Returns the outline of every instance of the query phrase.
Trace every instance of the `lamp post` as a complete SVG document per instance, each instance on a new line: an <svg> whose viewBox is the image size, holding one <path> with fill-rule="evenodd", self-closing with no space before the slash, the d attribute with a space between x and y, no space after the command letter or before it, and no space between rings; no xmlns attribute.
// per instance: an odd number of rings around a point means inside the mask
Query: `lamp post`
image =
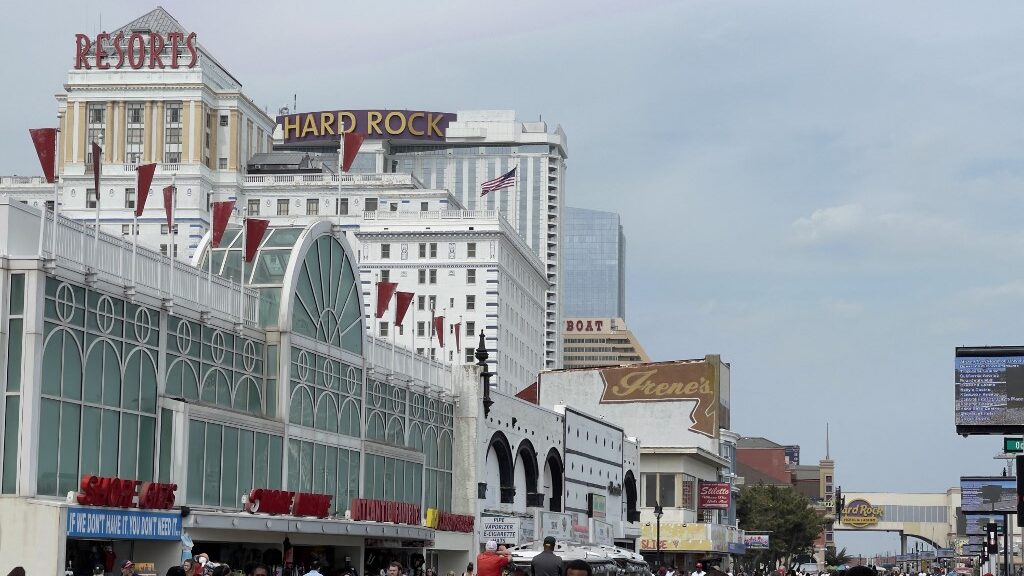
<svg viewBox="0 0 1024 576"><path fill-rule="evenodd" d="M478 361L477 365L483 368L481 375L483 388L482 395L482 402L485 419L489 414L489 410L493 402L490 396L490 379L494 374L488 371L487 360L489 356L486 348L484 332L482 330L479 335L479 341L476 349L475 356Z"/></svg>
<svg viewBox="0 0 1024 576"><path fill-rule="evenodd" d="M661 552L660 529L660 521L663 515L663 508L657 500L655 503L654 512L656 519L656 549L659 567L664 566Z"/></svg>

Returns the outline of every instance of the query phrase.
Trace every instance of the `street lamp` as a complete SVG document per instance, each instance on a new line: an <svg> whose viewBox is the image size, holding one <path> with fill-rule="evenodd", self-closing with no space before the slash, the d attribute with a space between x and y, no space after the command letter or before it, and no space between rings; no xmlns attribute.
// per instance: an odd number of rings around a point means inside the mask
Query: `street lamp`
<svg viewBox="0 0 1024 576"><path fill-rule="evenodd" d="M659 567L664 566L661 552L660 529L660 522L663 515L663 508L657 500L654 507L654 512L656 519L656 549Z"/></svg>
<svg viewBox="0 0 1024 576"><path fill-rule="evenodd" d="M478 360L477 365L483 368L481 375L483 388L482 402L485 418L488 416L490 407L494 403L490 396L490 379L493 373L489 372L487 362L489 355L486 348L484 332L482 330L479 335L479 342L475 354L476 359Z"/></svg>

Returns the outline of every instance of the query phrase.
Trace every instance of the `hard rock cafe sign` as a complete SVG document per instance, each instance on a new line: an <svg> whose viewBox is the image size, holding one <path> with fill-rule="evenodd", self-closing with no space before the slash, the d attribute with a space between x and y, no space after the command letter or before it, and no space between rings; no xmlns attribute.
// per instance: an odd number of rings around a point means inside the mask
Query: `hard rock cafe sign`
<svg viewBox="0 0 1024 576"><path fill-rule="evenodd" d="M864 528L877 525L883 517L884 512L882 507L878 506L873 506L867 501L863 499L856 499L851 502L843 509L842 516L842 524L857 528Z"/></svg>
<svg viewBox="0 0 1024 576"><path fill-rule="evenodd" d="M716 373L716 366L706 360L635 365L603 369L601 373L605 386L600 402L606 403L681 401L696 401L690 415L690 430L714 438L717 432L720 405L718 377Z"/></svg>

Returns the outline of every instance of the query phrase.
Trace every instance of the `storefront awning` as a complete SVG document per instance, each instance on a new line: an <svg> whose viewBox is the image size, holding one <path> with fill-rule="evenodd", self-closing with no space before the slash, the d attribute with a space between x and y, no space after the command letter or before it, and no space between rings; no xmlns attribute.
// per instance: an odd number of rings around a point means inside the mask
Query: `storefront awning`
<svg viewBox="0 0 1024 576"><path fill-rule="evenodd" d="M183 519L183 528L194 528L253 531L258 532L279 532L297 534L318 534L397 539L423 540L428 541L435 539L435 531L429 528L409 525L338 519L323 519L288 516L273 516L267 515L193 510L190 515Z"/></svg>

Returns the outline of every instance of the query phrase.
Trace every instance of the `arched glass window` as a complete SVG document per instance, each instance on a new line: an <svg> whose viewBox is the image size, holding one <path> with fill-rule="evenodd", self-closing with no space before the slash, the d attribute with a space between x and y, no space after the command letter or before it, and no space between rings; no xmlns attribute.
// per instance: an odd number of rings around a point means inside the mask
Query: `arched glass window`
<svg viewBox="0 0 1024 576"><path fill-rule="evenodd" d="M298 273L293 309L292 328L295 332L358 354L362 353L363 336L362 315L359 302L358 282L351 263L345 255L343 246L331 236L325 235L317 239L308 251Z"/></svg>

